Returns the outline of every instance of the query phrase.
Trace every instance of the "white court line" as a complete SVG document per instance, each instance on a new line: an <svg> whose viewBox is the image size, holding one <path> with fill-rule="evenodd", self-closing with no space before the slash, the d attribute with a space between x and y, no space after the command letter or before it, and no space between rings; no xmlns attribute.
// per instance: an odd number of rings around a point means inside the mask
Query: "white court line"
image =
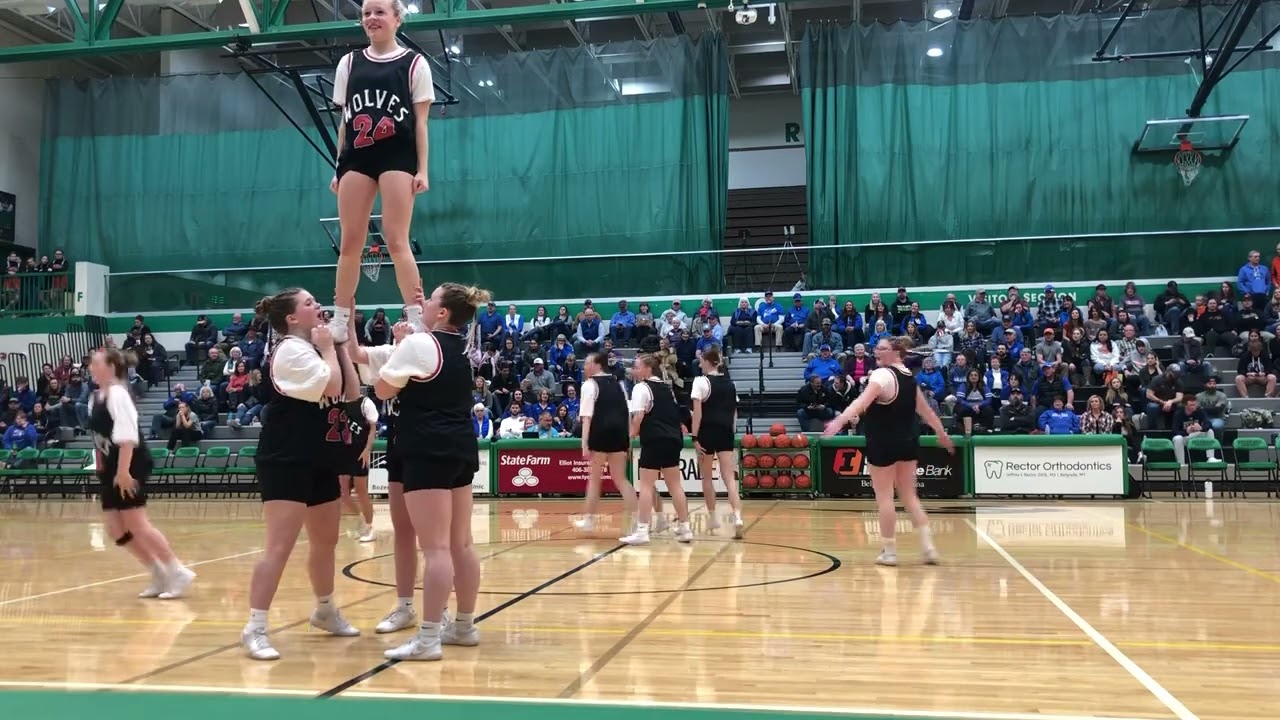
<svg viewBox="0 0 1280 720"><path fill-rule="evenodd" d="M18 603L77 591L128 580L150 577L150 573L139 573L80 585L27 596L0 601L0 607ZM263 549L257 549L251 551L190 563L186 567L194 567L261 553Z"/></svg>
<svg viewBox="0 0 1280 720"><path fill-rule="evenodd" d="M965 712L864 708L791 706L739 704L660 702L625 700L562 699L491 696L469 696L439 695L387 692L347 691L337 697L385 700L407 700L483 703L499 703L515 705L576 705L614 708L618 707L664 709L761 712L783 714L813 714L835 716L870 716L912 718L939 720L1155 720L1149 717L1077 715L1058 715L1035 713ZM81 691L110 691L156 693L171 693L314 697L318 690L244 688L189 685L123 685L107 683L68 682L0 681L0 688Z"/></svg>
<svg viewBox="0 0 1280 720"><path fill-rule="evenodd" d="M1200 720L1197 716L1179 701L1164 687L1133 661L1022 565L997 542L970 520L966 521L976 534L1006 561L1075 625L1181 720Z"/></svg>

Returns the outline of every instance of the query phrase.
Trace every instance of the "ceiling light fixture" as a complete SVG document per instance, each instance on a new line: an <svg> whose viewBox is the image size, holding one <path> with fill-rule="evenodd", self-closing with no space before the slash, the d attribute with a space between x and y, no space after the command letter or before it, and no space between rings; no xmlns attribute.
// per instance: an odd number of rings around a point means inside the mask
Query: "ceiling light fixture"
<svg viewBox="0 0 1280 720"><path fill-rule="evenodd" d="M935 58L941 57L944 53L943 49L937 46L933 46L928 49L926 53L928 57Z"/></svg>
<svg viewBox="0 0 1280 720"><path fill-rule="evenodd" d="M939 7L933 12L932 17L937 20L946 20L953 17L954 13L949 7Z"/></svg>

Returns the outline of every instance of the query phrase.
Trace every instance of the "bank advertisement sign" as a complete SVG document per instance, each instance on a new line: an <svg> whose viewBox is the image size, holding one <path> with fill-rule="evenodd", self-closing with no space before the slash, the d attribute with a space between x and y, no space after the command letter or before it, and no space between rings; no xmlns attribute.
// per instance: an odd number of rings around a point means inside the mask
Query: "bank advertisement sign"
<svg viewBox="0 0 1280 720"><path fill-rule="evenodd" d="M1006 446L975 444L972 448L975 494L1004 495L1125 495L1128 470L1122 447L1105 445L1081 446Z"/></svg>

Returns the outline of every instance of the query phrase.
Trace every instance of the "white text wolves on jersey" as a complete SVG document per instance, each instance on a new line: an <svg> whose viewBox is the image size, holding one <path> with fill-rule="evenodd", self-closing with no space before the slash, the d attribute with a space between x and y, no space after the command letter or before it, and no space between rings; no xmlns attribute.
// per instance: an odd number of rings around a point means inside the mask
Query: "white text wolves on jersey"
<svg viewBox="0 0 1280 720"><path fill-rule="evenodd" d="M391 117L396 122L403 122L407 117L410 111L410 107L404 104L396 93L384 90L365 90L354 94L344 110L344 121L350 121L354 114L364 112L371 108L376 108L381 110Z"/></svg>

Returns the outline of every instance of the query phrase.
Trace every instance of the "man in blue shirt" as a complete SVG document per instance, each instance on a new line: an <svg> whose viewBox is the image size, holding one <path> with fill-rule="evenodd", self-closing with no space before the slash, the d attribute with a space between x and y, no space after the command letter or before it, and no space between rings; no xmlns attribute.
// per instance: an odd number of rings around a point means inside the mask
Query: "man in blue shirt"
<svg viewBox="0 0 1280 720"><path fill-rule="evenodd" d="M636 325L636 316L628 310L628 300L621 300L618 304L619 309L610 320L610 334L616 346L622 346L629 345Z"/></svg>
<svg viewBox="0 0 1280 720"><path fill-rule="evenodd" d="M1237 288L1241 298L1248 296L1253 296L1253 307L1262 308L1266 306L1270 298L1272 287L1269 268L1261 265L1260 261L1261 257L1259 251L1254 250L1249 253L1247 263L1240 268L1237 278Z"/></svg>
<svg viewBox="0 0 1280 720"><path fill-rule="evenodd" d="M774 346L780 346L782 339L782 330L783 308L774 299L774 292L770 290L765 292L763 300L756 305L757 319L757 324L755 328L755 340L757 346L763 346L763 338L765 334L772 335Z"/></svg>

